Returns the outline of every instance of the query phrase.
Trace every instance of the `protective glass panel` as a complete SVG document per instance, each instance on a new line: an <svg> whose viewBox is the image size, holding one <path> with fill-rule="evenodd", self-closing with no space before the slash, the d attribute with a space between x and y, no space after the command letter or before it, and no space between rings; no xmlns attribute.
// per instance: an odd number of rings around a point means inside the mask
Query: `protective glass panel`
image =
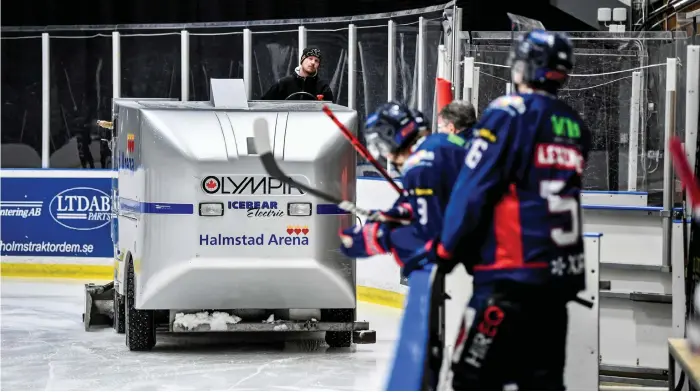
<svg viewBox="0 0 700 392"><path fill-rule="evenodd" d="M110 155L107 144L102 142L105 130L97 126L97 120L111 120L112 80L112 43L111 34L100 34L88 35L78 32L73 34L63 33L51 36L50 43L51 56L50 135L50 168L108 168Z"/></svg>
<svg viewBox="0 0 700 392"><path fill-rule="evenodd" d="M569 34L575 46L576 65L569 81L559 96L582 115L593 134L593 147L584 177L585 188L589 190L622 191L633 189L649 192L650 204L660 204L663 185L663 144L666 95L666 57L678 57L686 50L678 36L668 32L630 33L587 32L574 32ZM506 64L512 41L521 32L472 32L470 44L463 44L464 53L475 58L475 68L479 75L478 100L478 112L482 112L491 100L506 92L506 83L510 83L510 71ZM629 146L630 134L631 81L634 70L642 73L642 82L640 124L638 132L639 150L630 152ZM629 184L627 174L631 155L637 160L637 175L636 184ZM675 108L682 109L680 98ZM676 131L682 134L681 128L677 126Z"/></svg>
<svg viewBox="0 0 700 392"><path fill-rule="evenodd" d="M190 59L189 64L190 75L189 92L189 100L198 101L210 101L210 79L243 79L243 31L228 31L221 29L198 29L190 31L189 46Z"/></svg>
<svg viewBox="0 0 700 392"><path fill-rule="evenodd" d="M252 100L260 99L264 93L282 77L292 74L299 64L298 43L298 29L292 25L284 26L285 30L276 29L272 26L260 26L252 31L252 63L251 70Z"/></svg>
<svg viewBox="0 0 700 392"><path fill-rule="evenodd" d="M36 34L31 38L17 39L27 34L7 34L3 33L1 45L2 57L2 88L1 92L3 104L1 113L2 145L0 155L2 168L41 168L42 130L42 44L41 36Z"/></svg>
<svg viewBox="0 0 700 392"><path fill-rule="evenodd" d="M181 98L181 93L181 36L180 32L166 32L160 31L152 32L140 30L136 31L124 31L121 35L121 97L163 98Z"/></svg>
<svg viewBox="0 0 700 392"><path fill-rule="evenodd" d="M315 24L307 29L307 47L314 47L320 49L322 57L318 75L321 80L329 84L332 91L335 103L345 106L348 104L348 87L347 83L348 61L348 31L347 24Z"/></svg>

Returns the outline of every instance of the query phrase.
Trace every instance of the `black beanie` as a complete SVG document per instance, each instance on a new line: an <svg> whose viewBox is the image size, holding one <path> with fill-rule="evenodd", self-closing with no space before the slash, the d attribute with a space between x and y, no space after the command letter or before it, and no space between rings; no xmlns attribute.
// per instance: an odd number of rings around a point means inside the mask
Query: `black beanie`
<svg viewBox="0 0 700 392"><path fill-rule="evenodd" d="M300 60L300 64L308 57L313 56L318 58L320 63L322 59L321 57L321 53L320 49L316 48L305 48L301 56Z"/></svg>

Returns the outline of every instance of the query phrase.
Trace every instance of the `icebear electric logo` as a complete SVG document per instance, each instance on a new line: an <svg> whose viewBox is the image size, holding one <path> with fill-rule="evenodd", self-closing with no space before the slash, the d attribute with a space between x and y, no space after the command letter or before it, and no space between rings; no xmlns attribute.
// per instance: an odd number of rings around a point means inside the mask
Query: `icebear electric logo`
<svg viewBox="0 0 700 392"><path fill-rule="evenodd" d="M284 211L279 209L277 201L228 201L228 209L233 209L246 210L247 217L282 217L285 215Z"/></svg>
<svg viewBox="0 0 700 392"><path fill-rule="evenodd" d="M77 187L62 191L52 199L49 208L52 218L59 224L67 228L75 230L92 230L97 229L109 224L111 217L111 201L109 195L97 189L86 187Z"/></svg>

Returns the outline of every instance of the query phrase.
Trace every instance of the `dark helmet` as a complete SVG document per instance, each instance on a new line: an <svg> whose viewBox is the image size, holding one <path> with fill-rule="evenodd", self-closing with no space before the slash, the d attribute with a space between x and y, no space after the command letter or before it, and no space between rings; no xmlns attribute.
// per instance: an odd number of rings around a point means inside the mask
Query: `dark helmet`
<svg viewBox="0 0 700 392"><path fill-rule="evenodd" d="M509 63L513 71L522 74L522 83L554 93L566 82L574 66L573 45L567 36L563 34L541 30L534 30L519 37L510 53Z"/></svg>
<svg viewBox="0 0 700 392"><path fill-rule="evenodd" d="M366 142L371 153L376 157L381 156L385 157L389 153L394 153L409 146L416 138L420 131L428 129L423 114L417 110L411 109L406 105L398 102L389 102L382 105L373 113L367 118L364 131Z"/></svg>

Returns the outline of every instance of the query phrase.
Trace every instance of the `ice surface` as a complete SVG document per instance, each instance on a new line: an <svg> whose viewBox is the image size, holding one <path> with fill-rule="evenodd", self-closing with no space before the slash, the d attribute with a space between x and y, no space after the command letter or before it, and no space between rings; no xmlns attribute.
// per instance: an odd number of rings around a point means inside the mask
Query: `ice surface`
<svg viewBox="0 0 700 392"><path fill-rule="evenodd" d="M0 383L3 390L382 390L385 385L385 374L393 353L400 314L398 310L362 303L358 304L358 319L370 321L370 328L377 330L377 344L357 345L350 349L330 349L325 346L308 352L319 345L309 340L288 343L270 342L281 335L276 333L258 334L198 334L158 335L158 344L152 352L131 352L126 349L124 335L117 335L111 328L85 332L81 318L84 302L83 283L42 283L4 279L0 283L1 318ZM317 338L321 336L306 334L297 338Z"/></svg>

